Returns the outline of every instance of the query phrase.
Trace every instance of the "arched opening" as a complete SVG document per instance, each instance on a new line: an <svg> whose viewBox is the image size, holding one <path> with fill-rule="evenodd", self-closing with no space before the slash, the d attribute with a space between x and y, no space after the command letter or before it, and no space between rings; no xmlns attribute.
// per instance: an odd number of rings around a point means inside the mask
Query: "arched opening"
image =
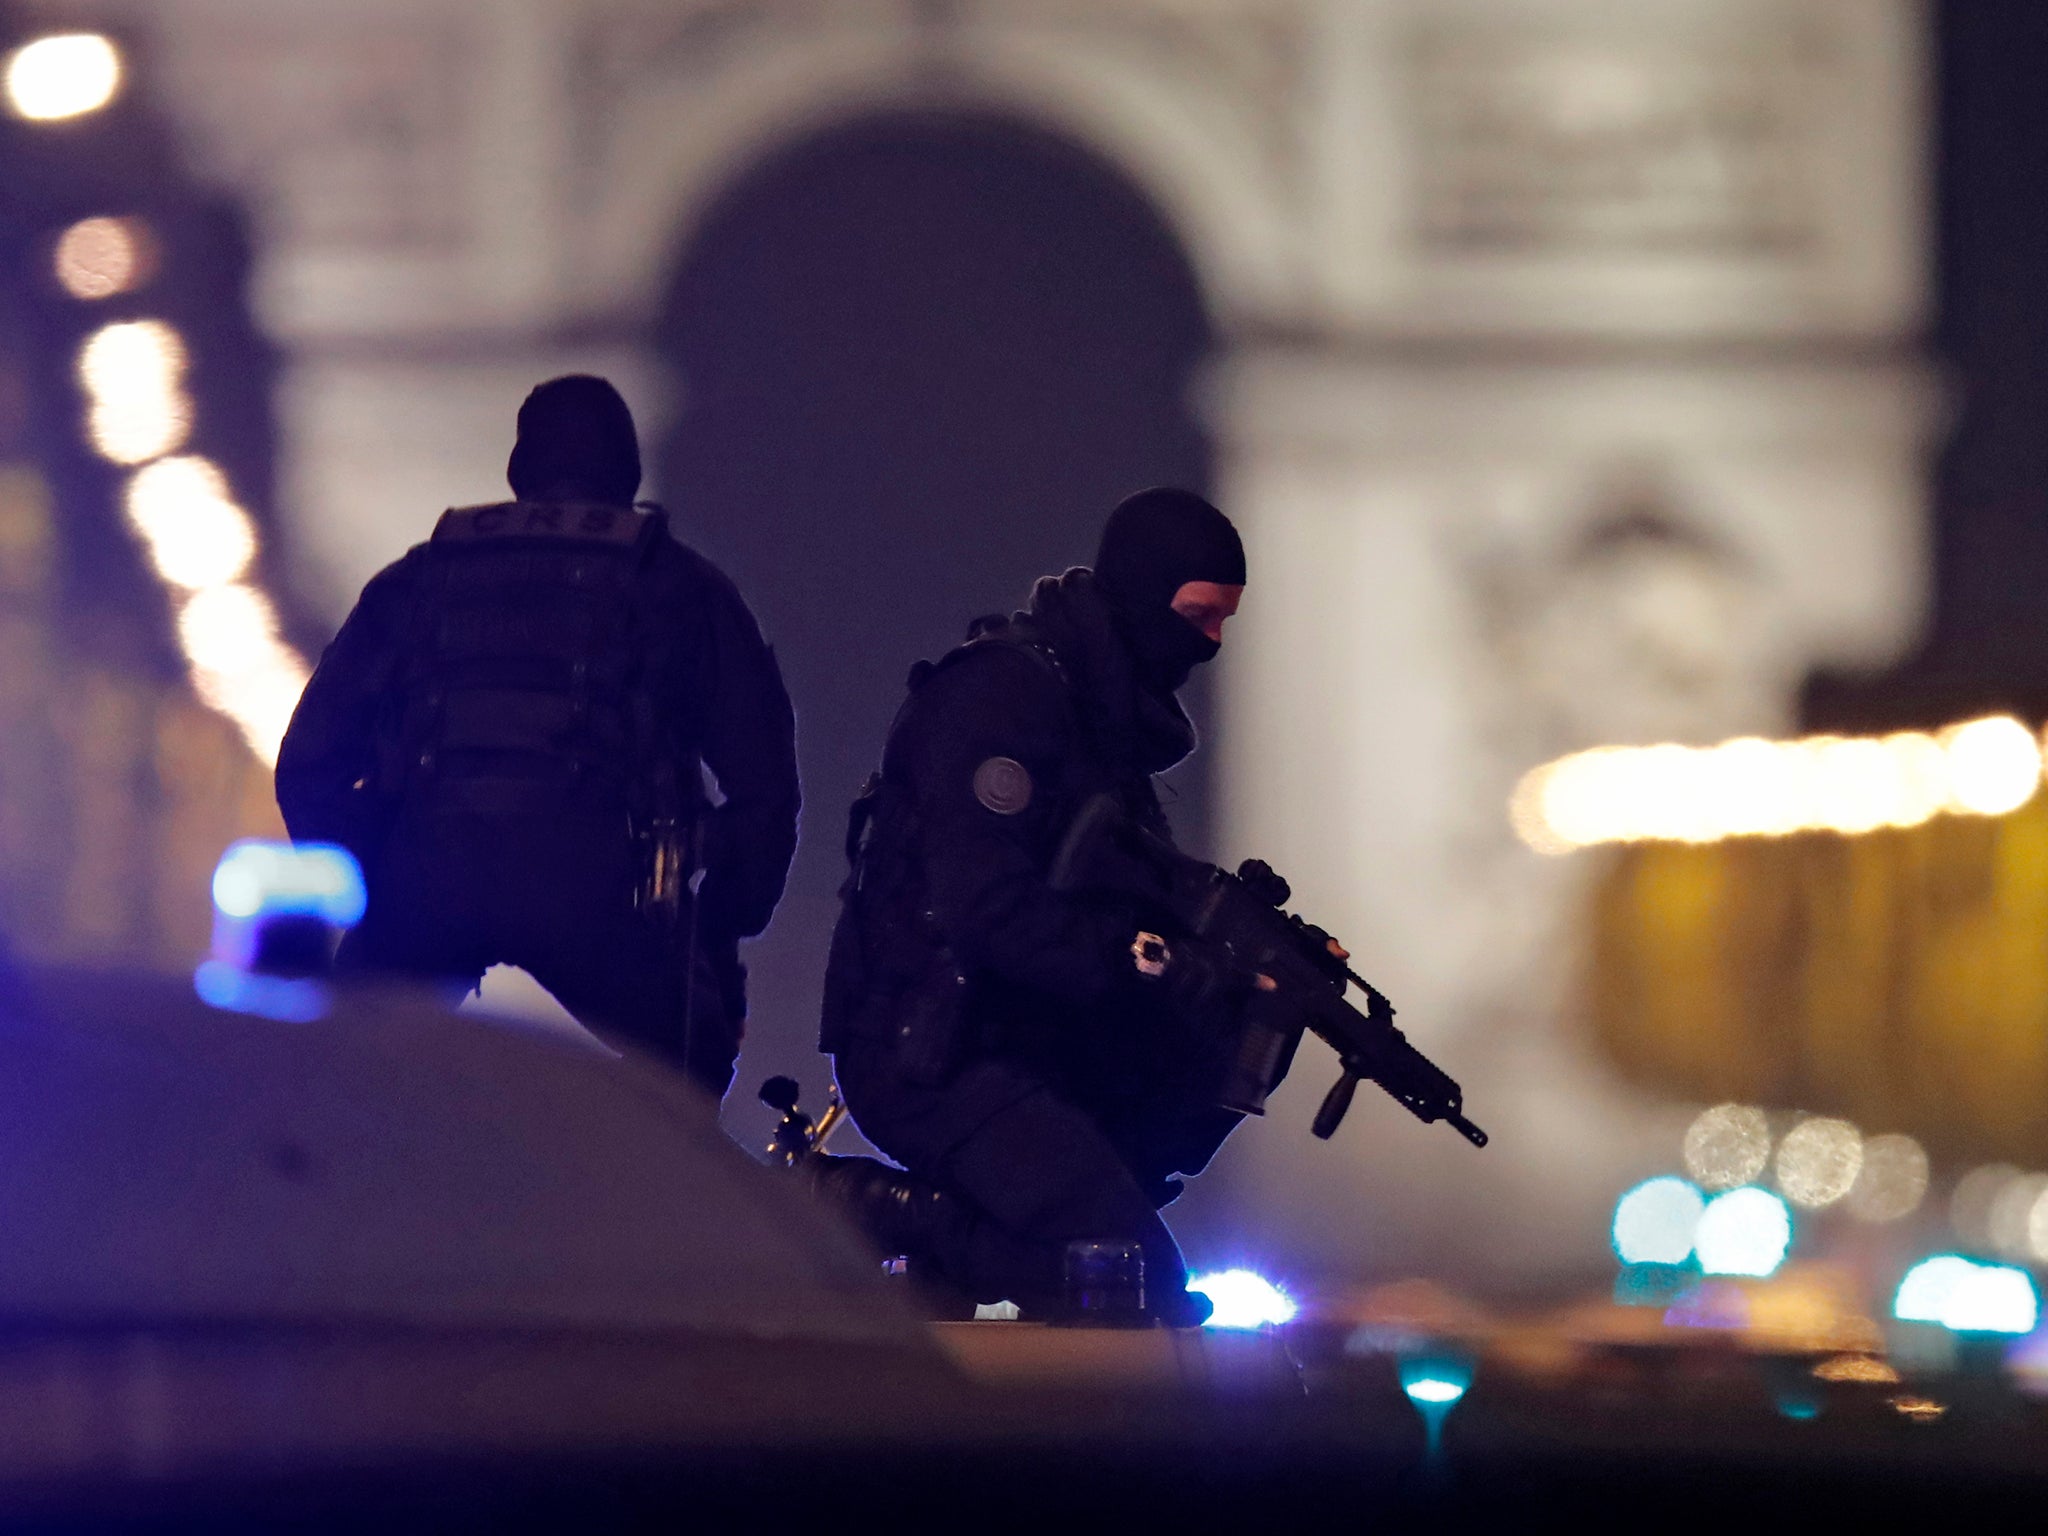
<svg viewBox="0 0 2048 1536"><path fill-rule="evenodd" d="M817 1000L842 867L843 812L877 757L912 661L949 649L973 616L1018 605L1035 576L1090 561L1102 515L1121 495L1147 484L1208 485L1211 449L1189 402L1189 385L1212 340L1194 274L1175 237L1138 189L1097 155L1041 129L997 116L904 111L864 116L782 147L730 185L700 222L670 291L658 345L680 380L680 410L653 463L680 532L734 576L777 647L797 711L806 806L797 867L769 938L751 947L753 1019L735 1107L767 1072L791 1071L820 1091L814 1041ZM1201 822L1200 755L1179 773L1177 821L1193 832Z"/></svg>

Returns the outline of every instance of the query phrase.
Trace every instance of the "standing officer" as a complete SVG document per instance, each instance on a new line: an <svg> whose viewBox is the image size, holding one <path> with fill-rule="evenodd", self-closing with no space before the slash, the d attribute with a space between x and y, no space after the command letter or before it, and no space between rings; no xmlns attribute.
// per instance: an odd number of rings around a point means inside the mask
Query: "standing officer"
<svg viewBox="0 0 2048 1536"><path fill-rule="evenodd" d="M277 798L294 839L339 841L363 863L370 899L363 923L345 940L339 964L472 985L496 962L521 966L599 1036L630 1041L670 1058L716 1096L729 1086L746 1014L738 942L763 930L780 898L795 845L799 800L791 707L772 652L729 578L673 536L661 509L634 503L642 472L631 413L609 382L580 374L540 384L523 403L507 476L516 501L446 511L431 536L373 579L315 671L281 745Z"/></svg>
<svg viewBox="0 0 2048 1536"><path fill-rule="evenodd" d="M821 1160L814 1175L881 1244L921 1262L979 1302L1008 1298L1034 1310L1057 1304L1067 1243L1091 1238L1141 1243L1153 1313L1174 1324L1200 1321L1208 1302L1187 1292L1184 1260L1157 1212L1206 1163L1238 1117L1212 1107L1203 1090L1220 1041L1242 1003L1188 945L1163 967L1144 912L1053 890L1048 877L1062 833L1083 801L1106 790L1139 825L1169 835L1151 779L1192 751L1196 734L1175 696L1194 666L1213 658L1247 579L1242 544L1223 513L1187 491L1156 489L1127 498L1108 518L1095 566L1039 580L1023 613L979 622L967 644L918 670L848 834L853 865L828 967L823 1036L849 1109L867 1137L907 1171L856 1158Z"/></svg>

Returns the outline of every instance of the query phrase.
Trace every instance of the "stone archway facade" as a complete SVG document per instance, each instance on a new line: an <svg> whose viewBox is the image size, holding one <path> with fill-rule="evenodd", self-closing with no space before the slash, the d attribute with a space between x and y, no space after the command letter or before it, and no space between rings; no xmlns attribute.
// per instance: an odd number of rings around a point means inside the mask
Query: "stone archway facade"
<svg viewBox="0 0 2048 1536"><path fill-rule="evenodd" d="M1072 135L1123 168L1181 233L1224 340L1207 391L1226 503L1247 527L1259 583L1229 663L1225 846L1264 854L1289 873L1305 906L1352 940L1422 1044L1459 1072L1498 1149L1482 1157L1371 1102L1330 1148L1304 1136L1316 1081L1289 1087L1265 1133L1244 1138L1206 1192L1303 1259L1398 1268L1410 1252L1573 1268L1597 1257L1613 1189L1672 1160L1676 1130L1609 1084L1558 1017L1575 871L1522 850L1503 813L1515 775L1542 757L1646 728L1627 700L1661 699L1659 722L1704 735L1784 728L1796 679L1814 663L1879 663L1912 640L1924 601L1921 471L1932 413L1913 350L1924 298L1922 16L1916 0L589 0L585 0L99 0L144 37L206 166L254 198L266 233L262 312L287 354L285 499L306 599L334 616L367 573L417 536L425 509L496 485L507 416L531 379L576 366L612 372L643 402L674 401L645 344L650 311L706 202L769 145L877 104L994 106ZM1575 559L1620 498L1727 560L1658 568L1699 622L1634 625L1624 566ZM1660 663L1721 622L1696 699Z"/></svg>

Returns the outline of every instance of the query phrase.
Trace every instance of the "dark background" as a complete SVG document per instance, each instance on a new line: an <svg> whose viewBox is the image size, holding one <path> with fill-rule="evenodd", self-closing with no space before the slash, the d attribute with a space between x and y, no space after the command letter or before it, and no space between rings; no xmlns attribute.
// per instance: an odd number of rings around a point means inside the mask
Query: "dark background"
<svg viewBox="0 0 2048 1536"><path fill-rule="evenodd" d="M806 809L796 869L769 938L749 947L754 1025L729 1114L748 1124L752 1092L768 1072L790 1071L816 1093L825 1075L813 1042L826 935L836 912L845 810L878 756L911 663L957 644L973 616L1020 606L1034 577L1090 562L1103 515L1125 493L1155 483L1207 487L1211 455L1187 394L1210 337L1193 276L1171 233L1123 177L1080 148L1025 125L991 118L902 113L865 119L795 144L756 167L712 209L676 282L661 341L683 382L679 426L658 451L658 476L683 532L737 579L779 652L796 708ZM1174 775L1182 825L1200 827L1199 757Z"/></svg>
<svg viewBox="0 0 2048 1536"><path fill-rule="evenodd" d="M1932 469L1930 488L1935 595L1932 625L1920 650L1902 665L1868 677L1818 676L1806 692L1806 722L1816 728L1867 730L1938 725L1990 710L2011 710L2037 724L2048 718L2048 7L2031 0L1941 0L1937 7L1934 136L1934 303L1928 348L1940 366L1951 415L1951 436Z"/></svg>

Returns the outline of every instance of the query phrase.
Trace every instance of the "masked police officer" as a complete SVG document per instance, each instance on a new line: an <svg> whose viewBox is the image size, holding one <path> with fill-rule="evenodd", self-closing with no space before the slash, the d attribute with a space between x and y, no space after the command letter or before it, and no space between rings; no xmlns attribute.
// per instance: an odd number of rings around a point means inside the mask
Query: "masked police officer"
<svg viewBox="0 0 2048 1536"><path fill-rule="evenodd" d="M572 375L539 385L522 405L507 476L516 501L446 511L430 537L372 580L311 678L284 740L277 767L277 799L294 838L342 842L364 865L369 909L338 957L341 968L392 971L471 986L496 962L522 966L598 1036L652 1048L718 1096L729 1086L746 1011L737 942L763 929L781 895L795 844L799 798L790 704L772 652L732 582L673 536L663 511L634 503L642 472L627 405L604 379Z"/></svg>
<svg viewBox="0 0 2048 1536"><path fill-rule="evenodd" d="M1208 1160L1236 1120L1203 1095L1215 1038L1242 1004L1193 953L1162 966L1142 910L1055 890L1049 879L1057 846L1077 807L1098 792L1117 796L1125 815L1164 837L1168 828L1151 780L1192 751L1196 736L1175 695L1194 667L1214 657L1247 579L1242 545L1224 514L1190 492L1159 488L1128 498L1109 517L1094 567L1039 580L1023 613L978 623L969 643L919 669L849 831L850 876L828 966L823 1041L860 1130L907 1171L858 1158L819 1159L813 1174L882 1245L979 1302L1011 1298L1033 1311L1057 1306L1067 1244L1098 1239L1141 1244L1152 1311L1170 1323L1199 1322L1208 1302L1188 1292L1181 1253L1157 1212Z"/></svg>

